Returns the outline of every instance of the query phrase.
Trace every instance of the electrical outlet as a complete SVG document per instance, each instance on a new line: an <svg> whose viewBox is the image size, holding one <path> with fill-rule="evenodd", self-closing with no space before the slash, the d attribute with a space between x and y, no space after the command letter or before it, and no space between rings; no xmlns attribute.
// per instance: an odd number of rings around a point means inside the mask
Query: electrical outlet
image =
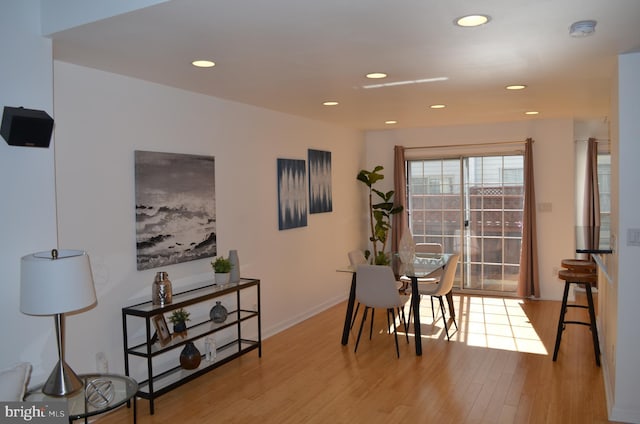
<svg viewBox="0 0 640 424"><path fill-rule="evenodd" d="M614 367L615 365L615 344L612 343L611 345L610 354L610 362Z"/></svg>
<svg viewBox="0 0 640 424"><path fill-rule="evenodd" d="M108 372L108 362L106 356L104 352L98 352L96 355L96 368L97 372L103 374L107 374Z"/></svg>

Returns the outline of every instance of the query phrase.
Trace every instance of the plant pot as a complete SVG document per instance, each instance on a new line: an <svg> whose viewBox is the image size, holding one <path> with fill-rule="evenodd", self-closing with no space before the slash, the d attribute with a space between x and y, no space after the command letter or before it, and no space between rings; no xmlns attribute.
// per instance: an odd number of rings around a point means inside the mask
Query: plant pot
<svg viewBox="0 0 640 424"><path fill-rule="evenodd" d="M199 351L192 342L188 342L185 346L180 355L180 364L183 369L189 370L197 368L200 364L201 360L201 355Z"/></svg>
<svg viewBox="0 0 640 424"><path fill-rule="evenodd" d="M181 323L174 324L173 328L174 332L174 336L179 336L183 337L183 338L187 336L187 327L185 322L179 322Z"/></svg>
<svg viewBox="0 0 640 424"><path fill-rule="evenodd" d="M229 281L230 277L230 273L215 273L215 283L218 284L227 284Z"/></svg>

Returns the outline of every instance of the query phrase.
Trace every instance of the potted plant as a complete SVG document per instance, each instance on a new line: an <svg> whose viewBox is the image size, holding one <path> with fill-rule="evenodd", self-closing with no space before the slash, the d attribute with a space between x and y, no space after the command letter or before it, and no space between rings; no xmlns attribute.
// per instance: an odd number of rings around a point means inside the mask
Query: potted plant
<svg viewBox="0 0 640 424"><path fill-rule="evenodd" d="M403 210L403 206L394 206L393 201L394 190L385 193L374 188L374 184L383 179L384 175L379 172L383 170L382 166L378 165L372 171L362 170L357 174L357 179L366 185L369 190L369 203L370 229L371 235L368 241L371 241L373 249L373 255L372 260L374 264L381 265L389 265L390 259L385 251L388 235L391 228L391 216L395 214L399 213ZM381 201L377 203L373 203L373 196L374 192ZM371 256L371 252L366 249L365 254L367 259Z"/></svg>
<svg viewBox="0 0 640 424"><path fill-rule="evenodd" d="M211 263L212 267L215 273L215 284L225 284L229 282L230 272L233 266L230 260L221 256L216 258Z"/></svg>
<svg viewBox="0 0 640 424"><path fill-rule="evenodd" d="M174 310L169 318L170 321L173 325L174 335L186 336L187 330L186 322L190 320L190 313L183 308L179 308L181 309Z"/></svg>

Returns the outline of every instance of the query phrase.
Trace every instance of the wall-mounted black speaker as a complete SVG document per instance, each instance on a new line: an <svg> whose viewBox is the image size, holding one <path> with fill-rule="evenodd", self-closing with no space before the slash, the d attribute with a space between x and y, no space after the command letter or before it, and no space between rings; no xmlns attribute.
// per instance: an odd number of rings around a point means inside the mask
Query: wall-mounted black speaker
<svg viewBox="0 0 640 424"><path fill-rule="evenodd" d="M21 107L17 108L5 106L0 129L0 134L9 145L18 146L41 147L48 148L49 146L53 129L54 121L45 111L39 110L26 109Z"/></svg>

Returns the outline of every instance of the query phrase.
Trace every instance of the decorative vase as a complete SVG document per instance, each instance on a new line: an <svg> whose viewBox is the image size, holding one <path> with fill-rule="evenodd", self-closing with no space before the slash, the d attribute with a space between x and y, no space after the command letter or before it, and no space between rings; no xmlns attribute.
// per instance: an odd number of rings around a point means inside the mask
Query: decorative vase
<svg viewBox="0 0 640 424"><path fill-rule="evenodd" d="M229 283L230 273L220 273L216 272L215 275L215 283L220 285Z"/></svg>
<svg viewBox="0 0 640 424"><path fill-rule="evenodd" d="M209 362L213 361L216 359L217 353L217 349L214 337L212 336L208 336L204 338L205 342L205 360Z"/></svg>
<svg viewBox="0 0 640 424"><path fill-rule="evenodd" d="M180 363L182 368L189 370L197 368L200 364L201 360L201 355L199 351L192 342L187 342L185 346L180 355Z"/></svg>
<svg viewBox="0 0 640 424"><path fill-rule="evenodd" d="M401 264L399 272L401 274L411 273L413 266L413 261L416 253L415 248L415 244L410 228L407 226L404 231L398 246L398 254Z"/></svg>
<svg viewBox="0 0 640 424"><path fill-rule="evenodd" d="M215 323L222 323L226 321L228 314L228 312L226 308L222 305L220 301L216 301L216 305L210 310L210 316L211 320Z"/></svg>
<svg viewBox="0 0 640 424"><path fill-rule="evenodd" d="M168 274L165 272L157 272L154 281L152 288L152 301L153 305L163 306L172 302L172 287L171 282L168 278Z"/></svg>
<svg viewBox="0 0 640 424"><path fill-rule="evenodd" d="M229 281L231 283L236 283L240 281L240 270L238 254L237 250L230 250L228 258L232 265Z"/></svg>

